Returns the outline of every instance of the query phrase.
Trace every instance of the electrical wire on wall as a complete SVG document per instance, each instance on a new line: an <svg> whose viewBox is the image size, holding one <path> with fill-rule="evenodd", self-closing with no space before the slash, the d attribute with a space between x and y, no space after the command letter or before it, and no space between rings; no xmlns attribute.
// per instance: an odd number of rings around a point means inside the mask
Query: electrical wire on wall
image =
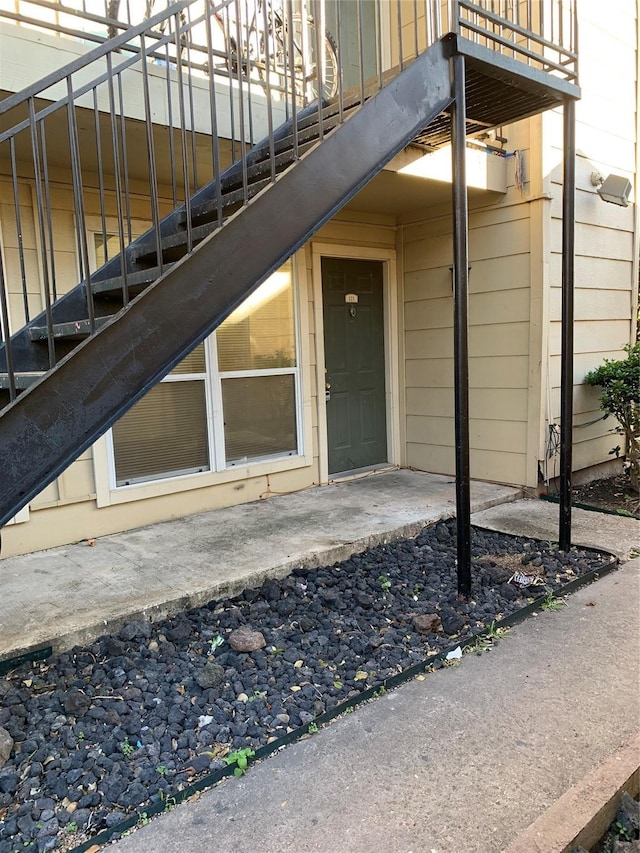
<svg viewBox="0 0 640 853"><path fill-rule="evenodd" d="M561 432L559 423L549 422L547 429L547 434L545 444L544 477L545 485L548 489L550 479L555 479L557 475L556 466L559 457ZM553 459L553 471L551 477L549 471L549 462Z"/></svg>

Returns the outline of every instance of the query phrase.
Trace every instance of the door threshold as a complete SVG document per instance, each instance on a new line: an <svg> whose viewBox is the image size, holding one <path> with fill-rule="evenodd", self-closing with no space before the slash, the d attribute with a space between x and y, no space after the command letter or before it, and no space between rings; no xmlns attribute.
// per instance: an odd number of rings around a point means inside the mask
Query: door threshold
<svg viewBox="0 0 640 853"><path fill-rule="evenodd" d="M398 465L384 462L346 471L334 473L328 476L328 483L352 479L356 479L364 475L376 473L381 473L399 469Z"/></svg>

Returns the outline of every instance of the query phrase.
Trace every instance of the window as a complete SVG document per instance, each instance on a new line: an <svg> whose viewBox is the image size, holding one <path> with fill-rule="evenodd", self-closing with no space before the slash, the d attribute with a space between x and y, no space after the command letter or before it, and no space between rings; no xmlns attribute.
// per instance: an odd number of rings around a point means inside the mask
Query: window
<svg viewBox="0 0 640 853"><path fill-rule="evenodd" d="M114 425L112 432L114 452L116 486L123 486L155 479L204 471L210 468L207 420L205 347L201 344Z"/></svg>
<svg viewBox="0 0 640 853"><path fill-rule="evenodd" d="M297 454L296 395L297 363L294 306L291 266L287 265L272 276L223 323L217 332L217 352L224 417L224 437L226 462L231 465L277 454Z"/></svg>
<svg viewBox="0 0 640 853"><path fill-rule="evenodd" d="M293 281L293 263L289 261L257 289L205 342L200 345L114 425L111 435L114 486L121 487L172 477L230 468L252 462L298 455L301 446L299 404L300 397L296 314ZM96 257L100 257L102 238L95 234Z"/></svg>

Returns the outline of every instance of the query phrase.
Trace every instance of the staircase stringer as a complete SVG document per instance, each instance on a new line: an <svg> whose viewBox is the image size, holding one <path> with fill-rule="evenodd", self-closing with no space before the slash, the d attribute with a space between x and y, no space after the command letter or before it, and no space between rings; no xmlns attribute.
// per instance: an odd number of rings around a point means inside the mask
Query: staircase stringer
<svg viewBox="0 0 640 853"><path fill-rule="evenodd" d="M25 392L0 415L0 527L54 479L180 361L190 350L212 332L236 307L343 206L452 101L449 67L450 42L442 40L432 46L345 122L203 242Z"/></svg>

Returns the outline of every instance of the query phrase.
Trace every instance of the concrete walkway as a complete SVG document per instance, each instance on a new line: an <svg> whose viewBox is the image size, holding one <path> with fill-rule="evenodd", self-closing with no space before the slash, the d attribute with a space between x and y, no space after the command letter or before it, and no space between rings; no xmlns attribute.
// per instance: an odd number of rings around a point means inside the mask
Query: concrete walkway
<svg viewBox="0 0 640 853"><path fill-rule="evenodd" d="M573 508L572 513L572 544L604 550L616 555L622 560L627 560L633 556L640 556L640 520L615 515L582 510ZM501 532L558 542L559 508L557 504L540 500L529 499L492 507L475 513L472 520L476 525Z"/></svg>
<svg viewBox="0 0 640 853"><path fill-rule="evenodd" d="M442 670L406 684L251 768L246 777L227 779L199 798L155 819L115 845L116 853L236 853L499 853L579 779L628 742L640 728L640 559L634 559L612 574L572 595L562 612L544 612L513 629L497 647L481 656L465 656L459 668ZM526 853L561 853L535 845Z"/></svg>
<svg viewBox="0 0 640 853"><path fill-rule="evenodd" d="M93 548L84 543L0 560L0 661L48 644L58 651L118 629L127 618L158 618L261 583L266 576L283 577L296 566L328 565L378 542L415 534L426 525L455 513L455 483L453 478L403 470L388 472L253 503L222 509L98 539ZM474 481L472 488L472 508L477 510L517 498L520 492L513 488Z"/></svg>

